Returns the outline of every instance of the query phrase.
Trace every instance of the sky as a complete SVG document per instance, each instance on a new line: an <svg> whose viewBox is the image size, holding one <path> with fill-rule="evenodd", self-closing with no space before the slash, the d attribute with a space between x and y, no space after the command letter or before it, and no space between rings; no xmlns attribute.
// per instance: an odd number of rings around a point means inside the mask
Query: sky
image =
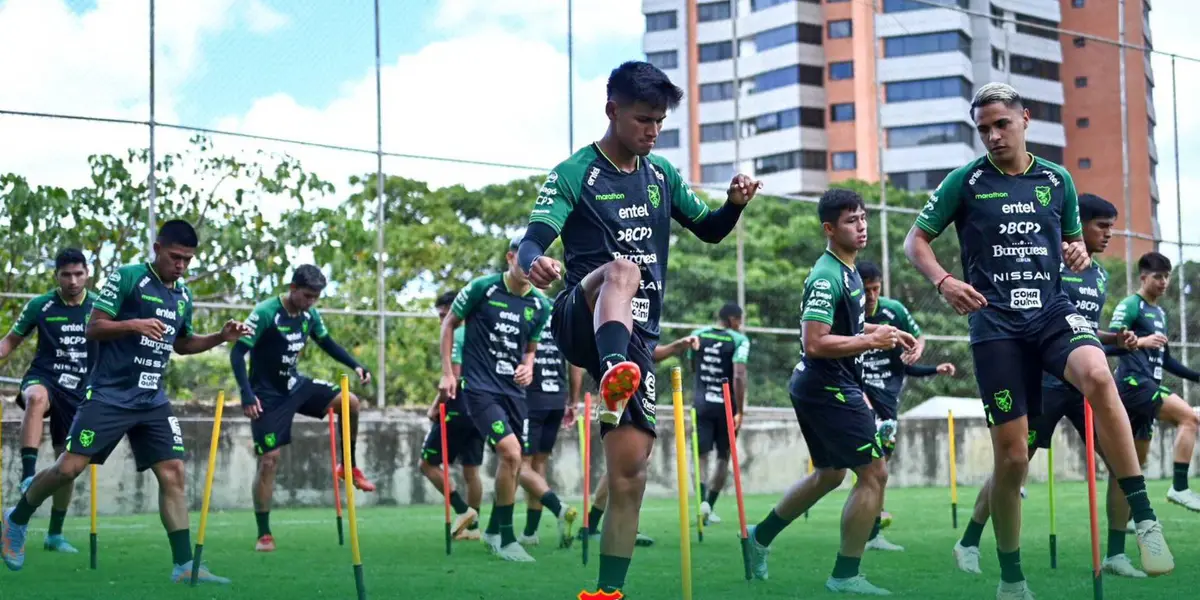
<svg viewBox="0 0 1200 600"><path fill-rule="evenodd" d="M381 0L380 54L383 107L382 145L387 152L504 163L530 168L501 168L398 157L384 158L385 171L444 185L462 183L472 187L541 173L570 153L566 0ZM189 125L374 150L377 145L374 10L370 0L159 0L156 6L155 121ZM149 119L149 8L145 0L0 0L0 109L143 120ZM0 115L0 171L25 174L32 182L71 187L87 184L86 156L147 145L146 127ZM574 0L574 146L596 139L604 131L603 88L608 71L622 60L640 58L644 23L639 0ZM345 192L349 175L374 172L376 156L215 136L216 149L227 152L287 151ZM1155 56L1161 233L1168 239L1177 237L1169 59ZM1187 0L1154 0L1151 21L1155 49L1200 58L1200 39L1190 32L1186 20L1169 18L1190 8ZM1185 110L1179 122L1183 190L1200 189L1200 175L1188 175L1187 165L1200 163L1200 116ZM1200 63L1179 62L1180 102L1200 92ZM185 149L190 133L159 128L155 142L159 153ZM1183 202L1186 240L1200 242L1200 203Z"/></svg>

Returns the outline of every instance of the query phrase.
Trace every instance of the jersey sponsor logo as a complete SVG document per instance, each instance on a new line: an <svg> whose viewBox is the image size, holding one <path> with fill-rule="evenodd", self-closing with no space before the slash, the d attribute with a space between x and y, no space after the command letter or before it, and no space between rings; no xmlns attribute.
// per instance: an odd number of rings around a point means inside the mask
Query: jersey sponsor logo
<svg viewBox="0 0 1200 600"><path fill-rule="evenodd" d="M62 333L84 333L85 329L83 323L66 323L59 328Z"/></svg>
<svg viewBox="0 0 1200 600"><path fill-rule="evenodd" d="M1037 212L1036 206L1032 203L1021 202L1014 204L1011 203L1003 205L1002 210L1002 214L1036 214Z"/></svg>
<svg viewBox="0 0 1200 600"><path fill-rule="evenodd" d="M648 227L633 227L623 229L618 232L617 238L618 242L637 242L647 240L652 236L653 232L652 228Z"/></svg>
<svg viewBox="0 0 1200 600"><path fill-rule="evenodd" d="M599 174L601 170L597 167L593 167L590 172L588 177L587 184L589 187L594 185Z"/></svg>
<svg viewBox="0 0 1200 600"><path fill-rule="evenodd" d="M506 376L510 376L515 374L514 368L512 364L506 361L498 361L496 364L495 370L497 374Z"/></svg>
<svg viewBox="0 0 1200 600"><path fill-rule="evenodd" d="M159 386L159 382L161 375L160 373L155 373L143 372L139 374L138 383L138 387L142 389L157 390Z"/></svg>
<svg viewBox="0 0 1200 600"><path fill-rule="evenodd" d="M832 295L826 292L818 290L814 290L810 295L810 299L811 298L829 301L833 299ZM823 282L826 280L819 280Z"/></svg>
<svg viewBox="0 0 1200 600"><path fill-rule="evenodd" d="M558 382L552 379L544 379L541 384L541 391L548 393L555 393L560 392L561 388ZM544 370L542 377L556 377L557 373L555 371L551 371L547 374Z"/></svg>
<svg viewBox="0 0 1200 600"><path fill-rule="evenodd" d="M1093 314L1099 313L1101 307L1096 301L1090 300L1080 299L1075 302L1076 307L1079 311Z"/></svg>
<svg viewBox="0 0 1200 600"><path fill-rule="evenodd" d="M650 306L650 302L648 298L636 298L636 297L631 300L632 313L633 319L639 322L647 322L649 318Z"/></svg>
<svg viewBox="0 0 1200 600"><path fill-rule="evenodd" d="M614 259L618 260L623 259L628 260L640 266L654 264L658 264L658 258L656 253L645 253L629 254L617 252L612 253Z"/></svg>
<svg viewBox="0 0 1200 600"><path fill-rule="evenodd" d="M660 282L652 280L648 282L643 279L640 282L640 289L648 291L659 291L661 287Z"/></svg>
<svg viewBox="0 0 1200 600"><path fill-rule="evenodd" d="M1088 287L1077 287L1077 291L1080 295L1087 296L1095 298L1099 298L1099 293L1096 288Z"/></svg>
<svg viewBox="0 0 1200 600"><path fill-rule="evenodd" d="M1060 181L1054 171L1045 169L1041 172L1047 177L1054 187L1058 187L1060 185ZM1047 186L1037 186L1040 188L1043 188ZM1036 188L1035 189L1035 193L1037 193Z"/></svg>
<svg viewBox="0 0 1200 600"><path fill-rule="evenodd" d="M656 380L654 372L647 372L643 380L642 385L644 396L644 400L649 402L651 407L648 412L653 415L654 411L653 408L656 398Z"/></svg>
<svg viewBox="0 0 1200 600"><path fill-rule="evenodd" d="M993 246L993 254L994 258L1017 258L1022 259L1035 256L1049 256L1049 249L1044 246L1006 246L997 244Z"/></svg>
<svg viewBox="0 0 1200 600"><path fill-rule="evenodd" d="M621 200L625 199L625 194L621 193L608 193L606 194L600 194L595 196L595 200L603 202L608 201L614 201Z"/></svg>
<svg viewBox="0 0 1200 600"><path fill-rule="evenodd" d="M86 338L83 336L66 335L59 338L59 344L63 346L70 346L75 345L82 344L86 342Z"/></svg>
<svg viewBox="0 0 1200 600"><path fill-rule="evenodd" d="M1050 186L1037 186L1035 189L1035 196L1039 203L1044 207L1048 206L1052 199Z"/></svg>
<svg viewBox="0 0 1200 600"><path fill-rule="evenodd" d="M814 289L819 290L829 290L832 286L831 282L826 279L819 279L813 283Z"/></svg>
<svg viewBox="0 0 1200 600"><path fill-rule="evenodd" d="M1070 314L1065 317L1068 324L1072 329L1073 334L1089 334L1094 333L1091 325L1087 319L1081 315L1077 314Z"/></svg>
<svg viewBox="0 0 1200 600"><path fill-rule="evenodd" d="M975 185L980 177L984 174L982 169L978 169L974 172L973 172L968 182L969 185Z"/></svg>
<svg viewBox="0 0 1200 600"><path fill-rule="evenodd" d="M974 198L978 200L1001 199L1006 198L1010 195L1006 192L989 192L991 193L976 194Z"/></svg>
<svg viewBox="0 0 1200 600"><path fill-rule="evenodd" d="M57 382L60 387L71 390L77 389L81 379L77 376L66 373L63 373L59 375Z"/></svg>
<svg viewBox="0 0 1200 600"><path fill-rule="evenodd" d="M553 205L555 201L546 191L553 191L543 188L537 197L535 201L535 206L546 206Z"/></svg>
<svg viewBox="0 0 1200 600"><path fill-rule="evenodd" d="M649 210L646 205L642 204L634 206L626 207L619 209L618 214L619 218L623 219L642 218L649 217Z"/></svg>
<svg viewBox="0 0 1200 600"><path fill-rule="evenodd" d="M510 311L501 311L499 314L499 318L515 322L519 322L520 320L519 316L515 313Z"/></svg>
<svg viewBox="0 0 1200 600"><path fill-rule="evenodd" d="M1010 291L1010 307L1015 310L1028 310L1042 307L1041 290L1032 288L1017 288Z"/></svg>
<svg viewBox="0 0 1200 600"><path fill-rule="evenodd" d="M301 351L305 345L305 341L290 342L286 348L286 352L291 353L297 353Z"/></svg>
<svg viewBox="0 0 1200 600"><path fill-rule="evenodd" d="M516 335L520 333L520 329L518 327L505 322L499 322L494 325L494 331L504 334L511 335Z"/></svg>
<svg viewBox="0 0 1200 600"><path fill-rule="evenodd" d="M659 208L661 201L661 196L660 187L656 184L651 184L647 186L647 193L649 201L654 208Z"/></svg>
<svg viewBox="0 0 1200 600"><path fill-rule="evenodd" d="M1025 281L1050 281L1050 274L1043 271L1007 271L993 274L992 278L994 283L999 283Z"/></svg>
<svg viewBox="0 0 1200 600"><path fill-rule="evenodd" d="M1040 223L1025 221L1012 221L999 224L999 233L1003 235L1030 234L1035 234L1040 233L1042 228Z"/></svg>

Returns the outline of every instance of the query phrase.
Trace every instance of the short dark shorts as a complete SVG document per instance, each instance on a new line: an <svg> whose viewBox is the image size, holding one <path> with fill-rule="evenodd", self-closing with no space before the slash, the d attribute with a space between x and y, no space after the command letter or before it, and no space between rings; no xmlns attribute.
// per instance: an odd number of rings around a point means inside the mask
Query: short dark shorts
<svg viewBox="0 0 1200 600"><path fill-rule="evenodd" d="M1164 401L1172 392L1167 388L1149 378L1142 378L1130 376L1117 380L1118 392L1128 415L1135 440L1150 441L1153 436L1155 421Z"/></svg>
<svg viewBox="0 0 1200 600"><path fill-rule="evenodd" d="M731 455L731 449L729 441L729 429L723 405L714 404L710 407L704 407L696 410L697 419L696 423L698 452L702 455L706 455L715 448L720 459L728 459Z"/></svg>
<svg viewBox="0 0 1200 600"><path fill-rule="evenodd" d="M447 451L447 463L452 464L457 461L464 466L479 466L483 463L484 449L484 439L468 415L456 412L447 414L446 421ZM422 458L429 464L442 465L442 438L441 427L435 423L431 427L425 439L422 450Z"/></svg>
<svg viewBox="0 0 1200 600"><path fill-rule="evenodd" d="M984 341L971 344L978 388L982 398L989 427L997 426L1022 417L1035 417L1042 412L1042 393L1043 371L1060 376L1065 373L1067 361L1071 353L1083 346L1102 347L1085 318L1077 314L1073 305L1063 298L1043 308L1041 317L1031 320L1024 337Z"/></svg>
<svg viewBox="0 0 1200 600"><path fill-rule="evenodd" d="M891 391L867 386L863 388L869 400L877 421L877 427L885 421L893 421L893 427L887 436L882 435L883 431L880 428L880 443L885 456L890 458L895 450L895 444L898 425L898 414L899 398L894 396Z"/></svg>
<svg viewBox="0 0 1200 600"><path fill-rule="evenodd" d="M458 392L462 398L468 413L478 432L493 448L502 440L509 435L515 436L519 444L524 447L525 424L527 416L524 399L485 391L462 389Z"/></svg>
<svg viewBox="0 0 1200 600"><path fill-rule="evenodd" d="M789 385L790 397L815 468L828 469L851 469L867 465L883 455L874 413L868 407L860 389L842 387L838 392L828 390L818 382L806 381L807 377L802 371L793 371Z"/></svg>
<svg viewBox="0 0 1200 600"><path fill-rule="evenodd" d="M330 404L340 395L340 387L329 382L304 378L298 381L292 393L285 397L274 396L270 393L257 394L263 411L259 417L250 422L256 455L261 455L290 444L294 415L299 414L316 419L325 419Z"/></svg>
<svg viewBox="0 0 1200 600"><path fill-rule="evenodd" d="M1042 393L1042 413L1029 419L1029 433L1028 444L1030 448L1049 449L1051 445L1052 438L1058 423L1064 418L1068 419L1083 441L1085 434L1084 403L1083 395L1073 387L1043 386Z"/></svg>
<svg viewBox="0 0 1200 600"><path fill-rule="evenodd" d="M556 298L551 321L551 331L559 348L568 362L586 370L598 383L604 374L595 342L594 318L581 285L562 291ZM634 327L626 357L640 367L642 376L640 388L628 403L620 421L620 425L630 424L652 435L656 435L656 386L655 363L653 356L657 340L648 340ZM602 423L600 432L602 436L615 427Z"/></svg>
<svg viewBox="0 0 1200 600"><path fill-rule="evenodd" d="M532 410L528 412L524 437L523 453L528 456L551 453L556 443L565 412L564 408L553 410Z"/></svg>
<svg viewBox="0 0 1200 600"><path fill-rule="evenodd" d="M149 409L134 409L124 408L94 400L81 403L66 440L66 451L75 454L90 457L93 464L103 464L122 438L127 436L133 453L138 471L144 471L161 462L174 459L184 460L186 454L181 427L168 402Z"/></svg>
<svg viewBox="0 0 1200 600"><path fill-rule="evenodd" d="M44 418L50 418L50 433L53 448L61 448L64 444L77 411L78 399L61 388L54 379L35 372L27 372L20 385L21 394L16 397L16 404L24 410L26 406L24 394L27 389L34 386L40 386L46 389L48 396L48 408Z"/></svg>

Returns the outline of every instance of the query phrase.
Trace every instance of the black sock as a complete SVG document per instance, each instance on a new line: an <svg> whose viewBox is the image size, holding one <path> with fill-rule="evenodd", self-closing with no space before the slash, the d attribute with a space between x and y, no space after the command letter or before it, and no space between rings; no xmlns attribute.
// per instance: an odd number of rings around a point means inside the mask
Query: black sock
<svg viewBox="0 0 1200 600"><path fill-rule="evenodd" d="M981 537L986 523L978 523L973 518L968 520L965 532L960 544L965 547L978 547L980 543Z"/></svg>
<svg viewBox="0 0 1200 600"><path fill-rule="evenodd" d="M1107 557L1111 557L1124 554L1127 534L1124 528L1120 529L1110 529L1108 533Z"/></svg>
<svg viewBox="0 0 1200 600"><path fill-rule="evenodd" d="M720 490L716 489L711 489L708 493L707 499L706 499L710 506L710 508L715 508L716 503L720 493Z"/></svg>
<svg viewBox="0 0 1200 600"><path fill-rule="evenodd" d="M545 496L541 496L541 505L546 507L548 509L557 517L563 510L563 503L559 501L558 496L554 496L554 492L546 492Z"/></svg>
<svg viewBox="0 0 1200 600"><path fill-rule="evenodd" d="M870 536L868 541L873 540L877 538L880 532L881 528L881 517L876 517Z"/></svg>
<svg viewBox="0 0 1200 600"><path fill-rule="evenodd" d="M475 518L477 519L473 520L470 526L468 526L468 530L479 530L479 518ZM477 515L481 514L480 511L480 507L476 506L471 506L470 508L474 509Z"/></svg>
<svg viewBox="0 0 1200 600"><path fill-rule="evenodd" d="M609 321L600 326L595 333L597 352L601 359L601 363L606 363L606 367L626 360L631 334L630 330L622 323L617 321Z"/></svg>
<svg viewBox="0 0 1200 600"><path fill-rule="evenodd" d="M514 505L509 505L505 506L497 506L496 508L499 532L501 537L501 548L517 541L514 533L513 516Z"/></svg>
<svg viewBox="0 0 1200 600"><path fill-rule="evenodd" d="M1174 475L1173 488L1177 491L1184 491L1188 489L1188 478L1190 463L1185 462L1181 463L1177 461L1174 465Z"/></svg>
<svg viewBox="0 0 1200 600"><path fill-rule="evenodd" d="M190 541L190 529L184 529L168 533L169 540L175 565L181 565L192 560L192 547ZM194 568L198 565L193 565Z"/></svg>
<svg viewBox="0 0 1200 600"><path fill-rule="evenodd" d="M498 517L499 507L494 503L489 517L489 520L486 528L485 533L489 535L495 535L500 533L500 521Z"/></svg>
<svg viewBox="0 0 1200 600"><path fill-rule="evenodd" d="M527 519L524 532L524 536L531 536L537 533L539 527L542 514L542 510L529 508L527 511Z"/></svg>
<svg viewBox="0 0 1200 600"><path fill-rule="evenodd" d="M38 507L29 503L25 494L22 494L17 504L10 517L10 521L14 524L19 525L27 525L31 517Z"/></svg>
<svg viewBox="0 0 1200 600"><path fill-rule="evenodd" d="M631 562L631 558L619 557L601 553L600 556L600 563L598 583L598 590L606 592L611 592L618 591L624 587L626 576Z"/></svg>
<svg viewBox="0 0 1200 600"><path fill-rule="evenodd" d="M1156 517L1151 507L1143 475L1118 479L1118 484L1125 495L1132 512L1132 517L1135 523L1149 520L1154 521Z"/></svg>
<svg viewBox="0 0 1200 600"><path fill-rule="evenodd" d="M597 533L600 529L600 525L605 509L594 506L589 510L588 523L590 533Z"/></svg>
<svg viewBox="0 0 1200 600"><path fill-rule="evenodd" d="M36 476L36 465L38 454L38 449L30 447L23 447L20 452L22 464L22 481L30 477Z"/></svg>
<svg viewBox="0 0 1200 600"><path fill-rule="evenodd" d="M779 516L773 508L763 521L758 524L754 536L756 542L763 546L769 546L778 534L784 530L792 521L786 520Z"/></svg>
<svg viewBox="0 0 1200 600"><path fill-rule="evenodd" d="M450 493L450 502L455 512L460 515L466 513L469 507L458 492L457 490Z"/></svg>
<svg viewBox="0 0 1200 600"><path fill-rule="evenodd" d="M835 566L832 573L832 578L837 579L847 579L852 578L858 575L861 561L861 557L847 557L839 553L836 558Z"/></svg>
<svg viewBox="0 0 1200 600"><path fill-rule="evenodd" d="M269 511L259 512L255 511L255 517L258 530L258 537L260 537L271 534L269 523Z"/></svg>
<svg viewBox="0 0 1200 600"><path fill-rule="evenodd" d="M700 487L700 496L699 496L702 501L706 500L708 496L708 488L707 483L701 482Z"/></svg>
<svg viewBox="0 0 1200 600"><path fill-rule="evenodd" d="M63 533L63 525L67 514L66 510L51 509L48 533L49 536L60 535Z"/></svg>
<svg viewBox="0 0 1200 600"><path fill-rule="evenodd" d="M351 467L354 468L357 466L357 435L350 440L351 462ZM357 417L352 414L351 418L353 424L356 420L357 422Z"/></svg>
<svg viewBox="0 0 1200 600"><path fill-rule="evenodd" d="M1003 582L1010 583L1018 583L1025 580L1020 563L1020 549L1007 553L997 550L997 554L999 559L1001 570L1001 578Z"/></svg>

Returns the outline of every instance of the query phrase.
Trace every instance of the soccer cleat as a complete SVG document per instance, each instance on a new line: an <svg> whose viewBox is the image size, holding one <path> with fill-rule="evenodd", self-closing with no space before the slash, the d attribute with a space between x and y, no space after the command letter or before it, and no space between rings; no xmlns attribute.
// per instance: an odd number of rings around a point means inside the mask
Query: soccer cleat
<svg viewBox="0 0 1200 600"><path fill-rule="evenodd" d="M1127 555L1123 554L1117 555L1105 558L1102 564L1102 568L1103 572L1123 577L1134 578L1146 578L1147 574L1135 568Z"/></svg>
<svg viewBox="0 0 1200 600"><path fill-rule="evenodd" d="M655 545L655 540L639 531L637 531L635 545L639 547L647 547Z"/></svg>
<svg viewBox="0 0 1200 600"><path fill-rule="evenodd" d="M755 533L758 525L752 525L747 528L749 541L748 548L748 557L750 561L753 577L764 581L768 579L768 569L767 560L770 552L770 548L757 542Z"/></svg>
<svg viewBox="0 0 1200 600"><path fill-rule="evenodd" d="M581 541L585 535L588 535L589 541L596 542L601 539L601 535L599 531L589 531L589 529L581 528L575 537Z"/></svg>
<svg viewBox="0 0 1200 600"><path fill-rule="evenodd" d="M175 566L171 576L174 583L190 583L192 577L193 561L189 561L183 564ZM231 580L227 578L217 576L211 573L205 565L201 564L198 568L199 569L197 581L201 583L212 583L226 585L230 584Z"/></svg>
<svg viewBox="0 0 1200 600"><path fill-rule="evenodd" d="M889 591L872 584L861 574L854 577L842 579L837 579L830 577L826 582L825 587L828 591L840 593L847 593L863 595L884 596L889 596L893 594Z"/></svg>
<svg viewBox="0 0 1200 600"><path fill-rule="evenodd" d="M1136 534L1136 525L1131 517L1126 526L1126 533L1130 535Z"/></svg>
<svg viewBox="0 0 1200 600"><path fill-rule="evenodd" d="M357 467L353 467L352 472L352 477L353 483L356 488L365 492L372 492L376 490L376 486L371 481L367 479L361 469ZM344 468L342 464L337 466L336 475L339 480L344 480Z"/></svg>
<svg viewBox="0 0 1200 600"><path fill-rule="evenodd" d="M720 517L716 515L710 503L705 501L700 504L700 511L703 517L703 521L705 525L712 524L719 524L721 521Z"/></svg>
<svg viewBox="0 0 1200 600"><path fill-rule="evenodd" d="M1167 494L1167 501L1173 503L1192 511L1200 512L1200 496L1190 489L1180 491L1176 490L1172 487Z"/></svg>
<svg viewBox="0 0 1200 600"><path fill-rule="evenodd" d="M869 540L865 549L872 550L903 552L905 548L889 541L880 534L873 539Z"/></svg>
<svg viewBox="0 0 1200 600"><path fill-rule="evenodd" d="M880 517L880 526L881 530L886 529L891 526L893 522L893 518L891 514L886 511L882 511Z"/></svg>
<svg viewBox="0 0 1200 600"><path fill-rule="evenodd" d="M500 549L501 537L500 533L492 534L484 533L481 538L483 543L488 551L493 554L498 553Z"/></svg>
<svg viewBox="0 0 1200 600"><path fill-rule="evenodd" d="M641 371L639 366L631 361L623 361L609 367L603 375L599 384L600 393L603 403L600 413L600 422L610 425L618 425L628 402L636 392L641 382Z"/></svg>
<svg viewBox="0 0 1200 600"><path fill-rule="evenodd" d="M577 510L573 507L564 503L557 518L557 522L559 537L559 548L569 548L572 544L572 531L573 525L578 515Z"/></svg>
<svg viewBox="0 0 1200 600"><path fill-rule="evenodd" d="M34 477L30 476L25 478L20 484L19 489L22 495L23 494L28 491L28 490L32 484Z"/></svg>
<svg viewBox="0 0 1200 600"><path fill-rule="evenodd" d="M1021 485L1020 492L1020 497L1024 500L1027 496L1027 492L1025 487Z"/></svg>
<svg viewBox="0 0 1200 600"><path fill-rule="evenodd" d="M66 539L64 535L60 534L51 535L47 533L43 546L44 550L54 552L73 554L79 553L79 550L72 546Z"/></svg>
<svg viewBox="0 0 1200 600"><path fill-rule="evenodd" d="M1011 583L1002 582L998 586L996 600L1035 600L1035 596L1030 589L1026 581Z"/></svg>
<svg viewBox="0 0 1200 600"><path fill-rule="evenodd" d="M523 534L518 537L518 543L524 546L536 546L540 545L540 538L536 533L531 535L527 535Z"/></svg>
<svg viewBox="0 0 1200 600"><path fill-rule="evenodd" d="M963 571L969 573L978 574L982 573L980 566L980 551L977 546L969 547L963 546L959 540L954 547L954 554L958 568Z"/></svg>
<svg viewBox="0 0 1200 600"><path fill-rule="evenodd" d="M272 534L267 534L258 538L255 548L255 552L273 552L277 549Z"/></svg>
<svg viewBox="0 0 1200 600"><path fill-rule="evenodd" d="M22 569L25 557L25 541L28 525L18 525L11 523L11 514L16 508L11 508L4 512L0 521L0 552L7 567L14 572Z"/></svg>
<svg viewBox="0 0 1200 600"><path fill-rule="evenodd" d="M1136 537L1141 553L1142 567L1146 574L1152 577L1164 575L1171 573L1175 567L1173 556L1164 537L1161 524L1156 521L1147 520L1136 523L1137 530Z"/></svg>
<svg viewBox="0 0 1200 600"><path fill-rule="evenodd" d="M496 550L496 555L505 561L516 562L535 562L535 560L525 549L519 542L513 542Z"/></svg>
<svg viewBox="0 0 1200 600"><path fill-rule="evenodd" d="M475 529L466 529L454 536L454 540L472 541L481 539L481 531L477 528Z"/></svg>
<svg viewBox="0 0 1200 600"><path fill-rule="evenodd" d="M473 508L468 508L467 511L457 516L453 525L452 531L456 539L457 539L460 534L478 520L478 512Z"/></svg>

